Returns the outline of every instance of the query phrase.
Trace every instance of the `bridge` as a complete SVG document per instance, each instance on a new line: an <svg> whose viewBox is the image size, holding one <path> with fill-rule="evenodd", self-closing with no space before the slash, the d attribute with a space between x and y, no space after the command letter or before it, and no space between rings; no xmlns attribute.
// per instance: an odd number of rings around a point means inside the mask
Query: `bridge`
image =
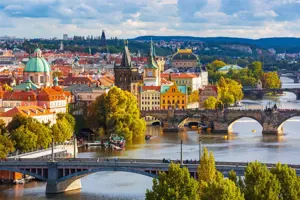
<svg viewBox="0 0 300 200"><path fill-rule="evenodd" d="M290 78L294 80L294 83L299 83L300 79L300 73L299 71L285 70L280 70L279 72L278 70L278 75L281 77L285 77Z"/></svg>
<svg viewBox="0 0 300 200"><path fill-rule="evenodd" d="M154 178L157 178L159 172L168 172L169 163L165 163L160 160L127 159L115 160L103 160L99 161L94 159L77 158L75 159L65 159L57 160L54 162L50 162L46 160L27 159L23 159L20 161L10 161L0 162L0 170L4 170L17 172L35 177L37 179L47 182L46 189L46 193L58 193L82 188L80 178L95 173L103 171L117 171L134 173L143 175ZM226 176L228 175L229 171L234 170L237 174L237 176L243 176L246 167L248 163L234 162L216 162L216 168ZM181 164L182 167L187 167L192 177L197 178L197 169L199 162L197 163L185 164ZM300 165L288 165L295 169L298 176L300 175ZM267 164L267 167L271 168L275 164Z"/></svg>
<svg viewBox="0 0 300 200"><path fill-rule="evenodd" d="M270 134L277 135L283 133L283 123L289 119L293 117L300 116L300 110L281 110L279 109L271 111L255 110L235 110L231 109L219 110L199 110L161 110L141 111L141 117L151 116L154 117L162 122L165 131L172 130L178 131L181 123L188 118L194 118L198 119L200 123L212 128L212 132L221 133L227 133L232 131L232 127L235 122L240 119L244 117L250 118L255 120L262 126L263 130L263 134Z"/></svg>
<svg viewBox="0 0 300 200"><path fill-rule="evenodd" d="M300 100L300 88L286 88L270 89L266 89L248 88L243 88L243 92L246 96L249 95L253 95L257 97L258 98L263 98L264 95L268 93L272 93L281 94L284 92L290 92L295 94L297 100Z"/></svg>

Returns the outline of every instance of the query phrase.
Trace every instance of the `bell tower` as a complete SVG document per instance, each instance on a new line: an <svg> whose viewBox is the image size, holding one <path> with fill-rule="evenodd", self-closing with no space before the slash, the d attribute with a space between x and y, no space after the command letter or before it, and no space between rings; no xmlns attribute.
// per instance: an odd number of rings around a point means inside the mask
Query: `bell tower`
<svg viewBox="0 0 300 200"><path fill-rule="evenodd" d="M159 86L160 84L160 69L156 61L155 56L155 49L154 49L152 40L151 40L149 52L148 57L148 62L144 69L144 76L143 74L144 84L146 86Z"/></svg>

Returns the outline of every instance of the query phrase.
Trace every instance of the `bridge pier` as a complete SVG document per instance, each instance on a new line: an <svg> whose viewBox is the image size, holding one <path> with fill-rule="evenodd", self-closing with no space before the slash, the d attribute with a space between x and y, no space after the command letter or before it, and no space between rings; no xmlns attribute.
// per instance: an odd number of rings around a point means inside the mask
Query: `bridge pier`
<svg viewBox="0 0 300 200"><path fill-rule="evenodd" d="M81 180L79 179L74 179L76 180L70 179L59 182L57 181L59 177L57 163L55 162L49 162L47 163L48 169L48 176L46 188L46 193L52 194L66 192L66 191L75 190L81 189Z"/></svg>
<svg viewBox="0 0 300 200"><path fill-rule="evenodd" d="M283 133L283 127L281 126L278 127L273 125L274 124L268 123L263 123L263 127L262 134L265 135L275 135L275 136L279 135Z"/></svg>

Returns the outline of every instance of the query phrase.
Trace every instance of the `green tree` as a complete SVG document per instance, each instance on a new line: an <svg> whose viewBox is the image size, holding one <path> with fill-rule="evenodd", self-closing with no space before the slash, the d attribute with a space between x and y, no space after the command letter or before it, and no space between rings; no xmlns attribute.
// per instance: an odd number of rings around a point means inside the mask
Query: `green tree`
<svg viewBox="0 0 300 200"><path fill-rule="evenodd" d="M60 71L56 71L52 72L52 77L58 77L59 78L63 76L62 72Z"/></svg>
<svg viewBox="0 0 300 200"><path fill-rule="evenodd" d="M31 150L36 149L37 144L38 136L27 128L26 126L22 125L20 127L16 129L11 132L11 139L15 142L15 146L17 150L18 149L23 152L26 152Z"/></svg>
<svg viewBox="0 0 300 200"><path fill-rule="evenodd" d="M238 180L237 179L236 172L233 170L232 169L229 173L229 177L228 175L229 180L234 181L232 182L237 183Z"/></svg>
<svg viewBox="0 0 300 200"><path fill-rule="evenodd" d="M0 159L3 159L7 157L7 154L12 152L16 149L14 149L14 145L10 138L6 135L1 134L0 137Z"/></svg>
<svg viewBox="0 0 300 200"><path fill-rule="evenodd" d="M203 154L201 157L200 163L198 166L197 172L198 174L198 179L200 183L202 182L206 182L208 183L214 180L215 180L217 172L215 165L215 161L212 152L209 153L207 149L208 148L204 148Z"/></svg>
<svg viewBox="0 0 300 200"><path fill-rule="evenodd" d="M204 108L207 109L216 109L216 104L218 100L214 97L212 96L208 97L204 102Z"/></svg>
<svg viewBox="0 0 300 200"><path fill-rule="evenodd" d="M244 181L245 185L244 191L245 197L248 200L278 200L281 188L279 182L276 178L276 176L269 171L266 166L257 161L251 163L246 167L244 177L245 177Z"/></svg>
<svg viewBox="0 0 300 200"><path fill-rule="evenodd" d="M195 102L199 102L199 91L197 90L195 91L193 91L188 97L188 102L191 103Z"/></svg>
<svg viewBox="0 0 300 200"><path fill-rule="evenodd" d="M202 191L201 200L244 200L244 196L241 192L239 188L236 186L234 182L228 179L224 179L224 178L218 181L214 180L211 182L204 185L204 187L202 187Z"/></svg>
<svg viewBox="0 0 300 200"><path fill-rule="evenodd" d="M278 76L277 72L268 72L264 74L264 88L271 88L269 89L280 88L281 86L281 82L279 77Z"/></svg>
<svg viewBox="0 0 300 200"><path fill-rule="evenodd" d="M295 168L294 170L286 165L283 165L279 163L275 166L275 167L270 170L272 174L274 174L279 181L280 185L281 185L280 198L280 199L285 200L296 200L300 199L300 182L296 174Z"/></svg>
<svg viewBox="0 0 300 200"><path fill-rule="evenodd" d="M152 190L147 189L146 194L146 200L199 200L198 188L199 190L198 182L190 176L189 170L185 167L181 168L179 164L171 163L169 167L168 174L161 172L158 177L159 180L153 179L153 183Z"/></svg>
<svg viewBox="0 0 300 200"><path fill-rule="evenodd" d="M237 82L237 81L227 78L221 77L218 82L217 84L218 90L218 94L219 98L223 103L227 105L235 103L236 101L240 101L243 97L244 95L242 89L242 85Z"/></svg>
<svg viewBox="0 0 300 200"><path fill-rule="evenodd" d="M56 121L56 123L52 125L52 132L53 138L55 142L63 142L69 139L73 136L74 129L71 125L66 118L58 118Z"/></svg>
<svg viewBox="0 0 300 200"><path fill-rule="evenodd" d="M253 62L249 65L248 66L249 72L249 76L252 76L256 78L256 80L260 79L263 73L262 67L262 63L257 61L254 62Z"/></svg>
<svg viewBox="0 0 300 200"><path fill-rule="evenodd" d="M107 134L116 134L124 136L128 142L133 142L131 141L145 135L144 134L146 130L146 125L144 120L140 118L140 112L137 105L136 97L127 91L124 91L116 87L110 89L107 95L103 95L97 98L95 102L92 103L88 110L88 121L93 128L98 128L102 127Z"/></svg>
<svg viewBox="0 0 300 200"><path fill-rule="evenodd" d="M7 91L12 91L13 90L9 85L5 83L3 86L4 90Z"/></svg>

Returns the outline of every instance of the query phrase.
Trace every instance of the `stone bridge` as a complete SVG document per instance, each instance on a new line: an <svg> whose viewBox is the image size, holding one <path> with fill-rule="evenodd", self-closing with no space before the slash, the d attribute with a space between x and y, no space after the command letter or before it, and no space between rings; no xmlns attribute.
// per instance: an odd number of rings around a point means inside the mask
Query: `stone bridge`
<svg viewBox="0 0 300 200"><path fill-rule="evenodd" d="M81 178L90 174L103 171L119 171L139 174L154 178L157 178L158 173L162 171L168 172L169 163L163 163L162 160L136 159L130 159L112 160L108 161L106 160L98 161L94 159L76 158L78 159L64 159L54 162L49 162L45 160L27 159L23 159L20 161L10 161L0 162L0 170L4 170L18 172L35 177L37 179L47 182L46 189L46 193L58 193L82 188L80 179ZM229 171L234 170L237 174L237 176L243 176L247 163L233 162L216 162L216 168L226 176L228 175ZM188 164L182 164L181 167L187 167L192 177L197 178L197 169L199 160L198 163ZM289 165L296 170L297 175L300 175L300 165ZM273 167L275 164L267 164L268 167Z"/></svg>
<svg viewBox="0 0 300 200"><path fill-rule="evenodd" d="M297 100L300 100L300 88L287 88L269 89L262 89L250 88L246 88L242 90L246 97L247 95L256 96L258 98L263 98L264 95L268 93L275 93L280 94L284 92L290 92L295 94Z"/></svg>
<svg viewBox="0 0 300 200"><path fill-rule="evenodd" d="M179 130L178 126L187 118L198 118L200 122L204 122L207 126L212 128L212 132L226 133L232 131L232 125L239 119L246 117L256 120L263 128L263 134L282 134L283 130L282 126L284 122L293 117L300 116L300 110L282 110L278 109L277 111L248 110L239 110L227 109L223 111L213 110L163 110L141 111L141 117L152 116L158 119L162 122L164 126L164 130L173 129L177 128Z"/></svg>

